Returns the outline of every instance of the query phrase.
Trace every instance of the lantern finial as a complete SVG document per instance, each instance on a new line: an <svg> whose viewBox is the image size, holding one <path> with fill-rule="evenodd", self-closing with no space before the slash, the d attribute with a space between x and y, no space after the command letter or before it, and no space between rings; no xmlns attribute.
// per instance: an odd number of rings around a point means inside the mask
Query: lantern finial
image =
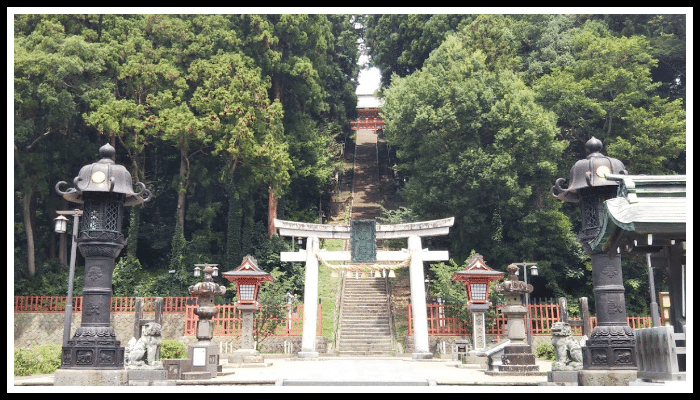
<svg viewBox="0 0 700 400"><path fill-rule="evenodd" d="M98 155L103 159L106 158L112 159L115 156L116 152L114 147L108 143L99 148Z"/></svg>

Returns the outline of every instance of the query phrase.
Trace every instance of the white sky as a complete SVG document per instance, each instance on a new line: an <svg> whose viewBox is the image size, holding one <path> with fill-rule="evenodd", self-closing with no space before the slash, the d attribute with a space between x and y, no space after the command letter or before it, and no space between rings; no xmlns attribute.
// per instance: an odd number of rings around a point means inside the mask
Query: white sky
<svg viewBox="0 0 700 400"><path fill-rule="evenodd" d="M359 74L358 79L359 84L356 90L356 94L371 94L379 88L380 82L380 74L379 70L375 67L370 69L362 69Z"/></svg>

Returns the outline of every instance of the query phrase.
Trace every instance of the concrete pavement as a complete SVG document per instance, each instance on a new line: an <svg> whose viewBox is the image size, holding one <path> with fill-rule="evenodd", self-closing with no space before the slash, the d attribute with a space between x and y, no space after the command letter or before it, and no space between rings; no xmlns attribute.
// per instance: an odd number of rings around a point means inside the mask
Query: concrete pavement
<svg viewBox="0 0 700 400"><path fill-rule="evenodd" d="M175 381L176 386L159 387L166 391L190 391L192 386L206 386L212 389L219 386L247 385L252 386L442 386L535 386L547 380L547 376L496 376L484 374L484 370L475 365L470 368L465 368L456 361L442 359L422 360L413 360L409 357L321 357L315 361L295 358L279 358L265 357L265 364L272 364L267 367L242 366L223 362L221 375L209 380L195 381ZM53 374L14 378L14 386L52 386L54 379ZM551 361L537 360L541 372L551 371ZM110 391L118 391L113 386Z"/></svg>

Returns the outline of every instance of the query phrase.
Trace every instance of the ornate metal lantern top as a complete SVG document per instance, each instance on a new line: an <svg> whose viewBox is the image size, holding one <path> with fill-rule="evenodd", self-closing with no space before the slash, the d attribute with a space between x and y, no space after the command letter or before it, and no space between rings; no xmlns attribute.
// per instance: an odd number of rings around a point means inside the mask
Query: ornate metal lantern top
<svg viewBox="0 0 700 400"><path fill-rule="evenodd" d="M509 273L509 279L502 283L494 286L494 290L496 293L515 294L520 294L531 293L534 289L532 285L526 283L518 279L518 273L519 267L515 264L511 264L506 268Z"/></svg>
<svg viewBox="0 0 700 400"><path fill-rule="evenodd" d="M450 279L454 281L460 281L464 283L467 292L468 300L468 305L477 304L489 304L488 297L490 282L499 280L505 273L496 271L486 265L481 255L476 252L469 260L465 269L461 271L457 271Z"/></svg>
<svg viewBox="0 0 700 400"><path fill-rule="evenodd" d="M575 203L579 202L579 190L596 187L611 186L618 187L618 182L606 179L606 175L611 174L627 174L624 164L620 160L605 156L601 152L603 145L601 141L594 137L592 137L585 145L588 155L585 159L577 161L571 169L568 188L564 189L562 186L566 180L562 178L557 179L550 191L553 196L562 201Z"/></svg>
<svg viewBox="0 0 700 400"><path fill-rule="evenodd" d="M234 270L222 273L222 277L237 284L238 304L257 304L257 299L260 287L263 282L273 282L274 278L268 273L259 269L257 265L257 261L251 255L246 255L243 259L242 264Z"/></svg>
<svg viewBox="0 0 700 400"><path fill-rule="evenodd" d="M137 181L136 185L141 189L138 193L134 192L131 174L127 170L124 166L117 164L111 159L115 154L115 148L108 144L106 144L99 149L100 160L94 163L83 166L80 171L77 177L75 177L73 183L75 187L64 191L60 190L59 187L67 182L61 181L56 184L55 189L59 195L72 202L82 204L84 201L83 192L104 192L125 194L124 206L130 206L142 203L150 200L152 196L151 192L147 189L143 183Z"/></svg>
<svg viewBox="0 0 700 400"><path fill-rule="evenodd" d="M211 297L224 295L226 292L226 288L215 283L212 276L214 268L217 264L206 264L202 272L204 273L203 281L189 287L188 290L189 295L200 297Z"/></svg>

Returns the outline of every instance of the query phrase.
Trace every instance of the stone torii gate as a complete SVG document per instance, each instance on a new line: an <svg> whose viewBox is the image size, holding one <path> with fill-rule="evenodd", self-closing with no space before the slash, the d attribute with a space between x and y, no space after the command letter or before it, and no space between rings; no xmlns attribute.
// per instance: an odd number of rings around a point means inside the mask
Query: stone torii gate
<svg viewBox="0 0 700 400"><path fill-rule="evenodd" d="M275 219L274 223L281 236L307 238L306 248L295 252L280 252L282 262L305 262L304 316L303 320L302 349L298 354L300 358L317 358L319 353L315 351L318 292L318 271L319 261L327 265L326 261L341 261L359 263L366 267L375 262L392 262L409 263L410 286L413 315L414 348L413 359L423 359L432 358L429 347L427 316L424 281L423 261L449 261L448 251L431 251L422 248L422 237L447 235L454 222L454 217L444 219L403 224L383 225L376 224L374 220L353 220L350 225L341 226L294 222ZM319 239L347 239L351 241L351 251L321 251L319 247ZM376 239L399 239L408 238L407 250L395 251L376 251ZM373 264L374 269L392 269L391 265L381 265ZM353 269L351 264L343 269Z"/></svg>

